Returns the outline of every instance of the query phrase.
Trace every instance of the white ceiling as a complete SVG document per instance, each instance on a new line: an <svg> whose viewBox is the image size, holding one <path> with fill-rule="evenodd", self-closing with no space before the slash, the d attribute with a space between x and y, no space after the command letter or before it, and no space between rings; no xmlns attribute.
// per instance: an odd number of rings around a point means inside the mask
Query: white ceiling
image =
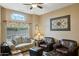
<svg viewBox="0 0 79 59"><path fill-rule="evenodd" d="M42 4L43 9L35 8L34 7L31 11L30 9L30 5L26 6L21 3L0 3L0 5L6 8L19 11L26 13L31 14L41 15L47 13L51 11L58 10L56 9L62 8L68 6L73 4L71 3L48 3Z"/></svg>

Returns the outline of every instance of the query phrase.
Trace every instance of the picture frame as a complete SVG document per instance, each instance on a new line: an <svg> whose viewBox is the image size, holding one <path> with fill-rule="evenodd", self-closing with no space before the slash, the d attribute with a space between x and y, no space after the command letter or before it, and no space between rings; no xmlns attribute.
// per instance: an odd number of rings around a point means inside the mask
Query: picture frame
<svg viewBox="0 0 79 59"><path fill-rule="evenodd" d="M67 16L64 16L53 18L50 19L50 30L53 31L70 31L71 30L70 25L70 15L65 15Z"/></svg>

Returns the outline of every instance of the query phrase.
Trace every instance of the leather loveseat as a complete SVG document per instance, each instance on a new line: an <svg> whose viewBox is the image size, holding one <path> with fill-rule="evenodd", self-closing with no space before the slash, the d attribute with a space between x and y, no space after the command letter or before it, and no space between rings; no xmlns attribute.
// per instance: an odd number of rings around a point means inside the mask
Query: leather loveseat
<svg viewBox="0 0 79 59"><path fill-rule="evenodd" d="M73 40L65 39L61 39L63 40L59 40L59 42L53 45L54 50L57 52L62 53L60 54L70 56L74 56L78 55L77 42Z"/></svg>
<svg viewBox="0 0 79 59"><path fill-rule="evenodd" d="M44 51L49 52L47 51L52 51L53 49L53 45L55 42L54 38L50 37L45 37L45 39L40 42L39 45L39 46L43 48Z"/></svg>

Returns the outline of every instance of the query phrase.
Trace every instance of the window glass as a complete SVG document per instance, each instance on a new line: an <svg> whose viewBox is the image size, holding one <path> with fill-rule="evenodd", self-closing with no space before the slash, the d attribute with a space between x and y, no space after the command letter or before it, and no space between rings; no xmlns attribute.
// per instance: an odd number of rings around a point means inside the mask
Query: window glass
<svg viewBox="0 0 79 59"><path fill-rule="evenodd" d="M26 20L25 19L24 15L18 14L12 14L11 16L12 20L18 21L16 20L22 21Z"/></svg>

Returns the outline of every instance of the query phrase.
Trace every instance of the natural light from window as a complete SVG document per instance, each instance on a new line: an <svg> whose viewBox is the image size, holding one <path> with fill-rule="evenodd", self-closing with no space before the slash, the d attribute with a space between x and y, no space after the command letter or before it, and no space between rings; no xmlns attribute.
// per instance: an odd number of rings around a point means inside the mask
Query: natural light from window
<svg viewBox="0 0 79 59"><path fill-rule="evenodd" d="M14 14L11 15L12 20L17 21L25 21L25 19L24 15L14 13Z"/></svg>

